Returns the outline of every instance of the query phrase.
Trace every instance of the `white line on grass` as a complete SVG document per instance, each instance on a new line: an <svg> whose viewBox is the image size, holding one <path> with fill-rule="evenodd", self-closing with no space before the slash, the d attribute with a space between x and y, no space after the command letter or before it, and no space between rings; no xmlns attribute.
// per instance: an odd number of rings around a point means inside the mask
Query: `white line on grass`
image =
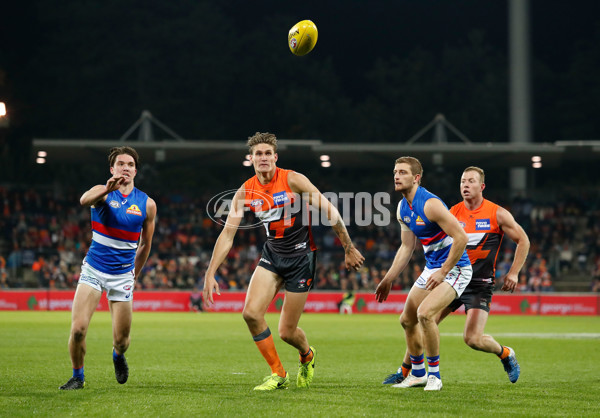
<svg viewBox="0 0 600 418"><path fill-rule="evenodd" d="M527 338L552 339L600 339L600 333L492 333L493 336L504 337ZM461 333L440 333L441 336L454 337L461 337L464 335Z"/></svg>

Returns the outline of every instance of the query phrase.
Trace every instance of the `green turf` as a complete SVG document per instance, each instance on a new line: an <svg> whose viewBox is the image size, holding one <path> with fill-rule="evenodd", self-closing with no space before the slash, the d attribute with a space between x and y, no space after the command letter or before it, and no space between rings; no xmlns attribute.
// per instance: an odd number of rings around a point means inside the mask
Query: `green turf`
<svg viewBox="0 0 600 418"><path fill-rule="evenodd" d="M441 371L444 384L442 392L425 393L422 389L396 389L380 384L383 378L398 367L404 348L400 326L395 315L358 315L308 314L302 318L301 325L318 351L315 379L309 390L296 389L297 352L275 337L279 353L294 382L289 390L255 394L251 389L270 372L252 341L240 314L196 314L134 313L132 344L127 354L131 377L124 386L116 383L112 364L110 318L108 313L95 313L87 338L86 389L63 393L58 389L71 375L67 346L70 318L69 312L0 312L0 416L118 416L380 416L575 416L600 414L600 338L600 317L490 317L487 330L501 342L515 348L523 372L517 384L510 384L496 356L473 351L460 338L465 316L452 316L441 325L442 339ZM267 319L276 337L278 316L269 314ZM596 333L591 335L565 338L574 333Z"/></svg>

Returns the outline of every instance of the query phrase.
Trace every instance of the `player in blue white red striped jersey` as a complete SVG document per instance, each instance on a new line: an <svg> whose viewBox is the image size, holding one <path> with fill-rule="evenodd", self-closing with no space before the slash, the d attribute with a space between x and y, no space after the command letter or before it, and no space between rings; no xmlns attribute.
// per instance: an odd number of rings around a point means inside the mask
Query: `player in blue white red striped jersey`
<svg viewBox="0 0 600 418"><path fill-rule="evenodd" d="M390 291L393 282L405 268L410 260L416 246L417 239L422 243L426 262L426 267L409 292L400 320L404 329L412 366L411 374L395 387L403 388L425 386L425 391L437 391L443 387L439 370L439 361L440 347L438 326L435 320L441 311L456 298L460 296L472 278L472 267L465 250L468 240L466 233L442 201L436 196L420 186L423 170L419 161L412 157L401 157L396 160L394 170L395 190L402 192L403 198L398 207L397 216L401 226L401 246L389 270L376 289L376 298L379 303L385 301ZM427 377L425 371L423 347L427 355L428 371Z"/></svg>
<svg viewBox="0 0 600 418"><path fill-rule="evenodd" d="M105 185L96 185L82 195L80 199L81 206L91 207L92 242L82 266L81 273L72 308L72 322L69 343L69 348L73 370L73 375L67 383L60 387L61 390L83 389L85 382L83 369L86 350L85 338L91 318L101 298L102 290L106 290L111 313L113 332L113 360L117 382L123 384L128 380L128 366L123 353L129 348L132 316L132 305L134 285L149 255L155 226L154 224L157 211L156 202L134 186L139 159L137 152L132 147L117 147L110 150L109 163L112 176Z"/></svg>

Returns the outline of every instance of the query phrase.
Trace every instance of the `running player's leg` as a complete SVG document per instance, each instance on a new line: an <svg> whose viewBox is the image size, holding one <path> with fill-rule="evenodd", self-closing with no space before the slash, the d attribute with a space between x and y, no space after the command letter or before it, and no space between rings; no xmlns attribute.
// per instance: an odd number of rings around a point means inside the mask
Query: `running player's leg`
<svg viewBox="0 0 600 418"><path fill-rule="evenodd" d="M307 353L310 348L305 332L298 326L299 321L305 305L308 296L308 292L299 293L286 291L284 302L282 308L279 324L278 331L281 339L294 347L301 353Z"/></svg>
<svg viewBox="0 0 600 418"><path fill-rule="evenodd" d="M482 309L472 308L467 311L463 337L466 344L473 349L490 353L500 354L502 347L492 336L484 334L484 330L488 317L488 312Z"/></svg>
<svg viewBox="0 0 600 418"><path fill-rule="evenodd" d="M246 296L245 305L243 311L243 317L254 340L259 350L271 368L272 375L275 375L282 379L286 379L286 372L281 362L275 347L272 335L264 317L269 305L276 295L283 282L277 274L258 265L251 279ZM259 388L264 385L259 385L254 389L261 390L266 390L271 388L263 389ZM287 379L287 385L289 385L289 379ZM275 389L280 386L272 388Z"/></svg>
<svg viewBox="0 0 600 418"><path fill-rule="evenodd" d="M287 290L281 314L278 331L281 339L297 349L299 353L299 362L297 380L297 386L306 388L310 386L313 380L314 372L316 350L309 343L305 333L298 325L302 313L308 296L308 291L300 293L288 291Z"/></svg>
<svg viewBox="0 0 600 418"><path fill-rule="evenodd" d="M85 340L90 321L101 297L101 291L84 283L80 283L77 287L72 307L72 321L70 335L68 344L73 370L73 377L60 389L79 389L83 387L84 377L84 361L86 350L86 342Z"/></svg>
<svg viewBox="0 0 600 418"><path fill-rule="evenodd" d="M518 380L520 373L520 367L516 359L514 351L509 347L503 346L496 341L491 335L484 334L484 329L489 315L487 311L482 309L472 308L467 311L467 318L463 335L465 343L470 347L477 350L495 354L499 357L509 377L509 380L513 383Z"/></svg>
<svg viewBox="0 0 600 418"><path fill-rule="evenodd" d="M100 291L84 284L79 284L77 287L72 308L72 322L69 343L69 349L73 368L83 367L84 363L84 359L86 352L86 342L85 340L90 321L100 300L101 295Z"/></svg>
<svg viewBox="0 0 600 418"><path fill-rule="evenodd" d="M112 353L116 379L118 383L123 384L128 380L129 368L124 354L128 349L130 342L130 334L132 319L132 301L117 301L109 300L109 305L111 314L113 331L113 353Z"/></svg>
<svg viewBox="0 0 600 418"><path fill-rule="evenodd" d="M109 306L111 314L113 331L113 347L118 355L123 354L126 352L130 344L130 334L132 319L132 302L116 301L109 300Z"/></svg>

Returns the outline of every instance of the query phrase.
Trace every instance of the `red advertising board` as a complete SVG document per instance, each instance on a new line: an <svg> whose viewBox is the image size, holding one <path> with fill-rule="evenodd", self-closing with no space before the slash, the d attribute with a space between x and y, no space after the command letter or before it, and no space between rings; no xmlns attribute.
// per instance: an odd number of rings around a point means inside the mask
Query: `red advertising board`
<svg viewBox="0 0 600 418"><path fill-rule="evenodd" d="M491 307L491 314L498 315L600 315L600 296L595 294L499 294L494 296ZM343 292L314 292L309 295L304 312L327 313L336 313L345 308L345 313L389 313L400 314L404 308L407 295L403 293L392 293L384 303L377 303L373 293L357 293L349 306L341 306ZM71 310L74 291L7 291L0 291L0 310ZM162 311L181 312L190 311L190 292L175 291L169 292L137 291L134 296L133 305L134 311ZM210 307L205 307L206 312L242 312L246 293L240 292L223 292L220 296L215 294L215 303ZM283 304L283 293L277 295L268 308L268 312L280 312ZM108 310L108 303L104 295L98 306L98 310ZM462 307L457 313L465 312Z"/></svg>
<svg viewBox="0 0 600 418"><path fill-rule="evenodd" d="M49 311L71 310L74 295L75 291L0 291L0 310L51 310ZM134 311L189 311L190 292L136 292L134 296L133 307ZM104 311L108 311L108 301L104 295L100 300L97 310Z"/></svg>

